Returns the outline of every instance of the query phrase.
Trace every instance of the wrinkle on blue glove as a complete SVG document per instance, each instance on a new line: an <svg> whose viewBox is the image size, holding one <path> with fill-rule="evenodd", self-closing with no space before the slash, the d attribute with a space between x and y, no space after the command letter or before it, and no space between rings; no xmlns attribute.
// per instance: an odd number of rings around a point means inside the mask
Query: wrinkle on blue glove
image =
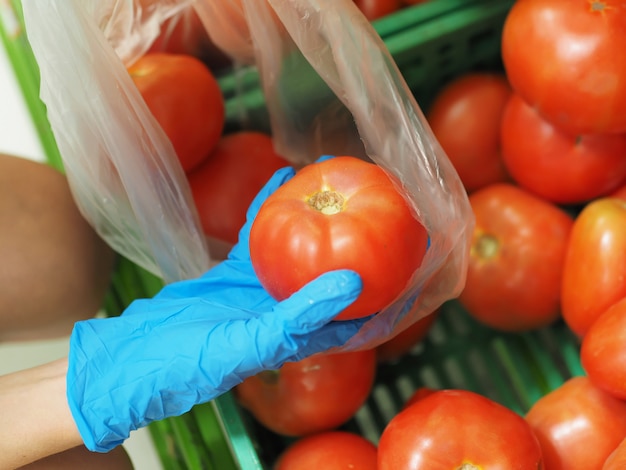
<svg viewBox="0 0 626 470"><path fill-rule="evenodd" d="M229 390L246 378L263 370L280 368L286 361L297 361L316 353L342 345L358 331L364 322L359 320L335 322L330 321L357 298L362 288L360 277L352 271L336 271L323 274L283 302L267 301L274 306L263 312L211 302L210 296L174 299L146 299L133 302L121 317L89 320L77 323L70 339L70 356L67 385L68 403L86 447L94 451L105 452L122 443L132 431L160 419L185 413L195 405L206 402Z"/></svg>

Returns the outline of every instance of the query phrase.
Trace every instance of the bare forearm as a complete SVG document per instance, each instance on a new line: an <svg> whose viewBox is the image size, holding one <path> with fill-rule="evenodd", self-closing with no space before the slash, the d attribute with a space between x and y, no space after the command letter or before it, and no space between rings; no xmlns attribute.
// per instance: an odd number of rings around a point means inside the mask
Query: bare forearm
<svg viewBox="0 0 626 470"><path fill-rule="evenodd" d="M0 469L13 469L52 454L83 444L70 412L66 397L66 383L67 359L62 359L44 365L0 377Z"/></svg>

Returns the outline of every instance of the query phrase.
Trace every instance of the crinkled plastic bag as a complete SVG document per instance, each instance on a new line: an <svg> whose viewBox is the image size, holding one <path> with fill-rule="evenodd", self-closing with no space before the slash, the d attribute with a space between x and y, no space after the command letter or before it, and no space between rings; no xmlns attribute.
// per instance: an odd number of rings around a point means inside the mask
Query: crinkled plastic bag
<svg viewBox="0 0 626 470"><path fill-rule="evenodd" d="M204 239L186 181L170 144L144 104L124 68L147 50L164 20L192 4L214 43L220 45L235 63L257 67L277 150L296 165L306 164L325 154L355 155L373 161L398 179L399 187L430 234L430 246L421 267L402 296L368 322L344 349L374 347L432 312L444 302L457 296L464 287L470 239L474 222L467 195L454 168L433 135L419 107L380 37L351 0L203 0L189 1L40 0L23 3L28 35L41 70L41 93L76 199L86 217L115 249L168 282L197 276L210 266L212 259Z"/></svg>

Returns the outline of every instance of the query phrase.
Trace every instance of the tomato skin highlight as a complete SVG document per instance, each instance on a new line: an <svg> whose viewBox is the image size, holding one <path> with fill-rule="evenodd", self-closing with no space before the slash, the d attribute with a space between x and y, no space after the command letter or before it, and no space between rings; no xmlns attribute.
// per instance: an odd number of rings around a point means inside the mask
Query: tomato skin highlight
<svg viewBox="0 0 626 470"><path fill-rule="evenodd" d="M511 181L504 164L501 153L500 130L503 111L511 93L511 89L505 76L500 73L484 73L472 72L460 76L445 85L436 97L426 115L430 127L455 168L468 194L492 183Z"/></svg>
<svg viewBox="0 0 626 470"><path fill-rule="evenodd" d="M586 376L578 376L570 379L535 402L525 417L541 445L546 470L580 470L599 469L610 454L626 435L626 403L597 388Z"/></svg>
<svg viewBox="0 0 626 470"><path fill-rule="evenodd" d="M626 216L626 201L618 198L599 198L587 204L575 219L565 257L561 296L562 302L562 316L569 328L580 337L584 336L595 320L613 304L626 296Z"/></svg>
<svg viewBox="0 0 626 470"><path fill-rule="evenodd" d="M481 189L471 194L469 200L476 219L465 286L459 297L460 302L470 315L485 325L503 331L525 331L549 325L559 318L561 303L561 286L563 275L563 264L573 223L572 218L557 206L523 189L510 184L498 183Z"/></svg>
<svg viewBox="0 0 626 470"><path fill-rule="evenodd" d="M502 56L507 76L513 88L533 107L549 121L566 132L573 135L626 132L626 57L622 53L626 39L626 4L619 0L526 0L515 2L505 20L501 42Z"/></svg>
<svg viewBox="0 0 626 470"><path fill-rule="evenodd" d="M558 204L578 204L603 196L616 189L626 177L626 134L613 134L574 136L564 133L543 118L518 95L514 94L509 100L502 117L501 128L502 158L509 173L517 184L533 193Z"/></svg>
<svg viewBox="0 0 626 470"><path fill-rule="evenodd" d="M328 431L301 438L286 449L279 457L272 470L345 470L349 469L360 470L376 470L377 449L375 445L360 435L344 431Z"/></svg>
<svg viewBox="0 0 626 470"><path fill-rule="evenodd" d="M581 363L591 381L598 387L619 399L626 400L626 297L611 306L594 321L582 339L581 352Z"/></svg>
<svg viewBox="0 0 626 470"><path fill-rule="evenodd" d="M373 387L376 371L376 355L374 349L349 352L316 354L300 361L285 363L278 371L266 371L246 379L234 389L235 395L239 403L253 415L257 421L275 433L285 436L303 436L335 429L349 420L367 400Z"/></svg>
<svg viewBox="0 0 626 470"><path fill-rule="evenodd" d="M456 470L460 469L477 470L535 470L543 468L540 444L525 420L515 412L479 394L463 390L441 390L427 394L399 412L384 429L378 445L378 470Z"/></svg>
<svg viewBox="0 0 626 470"><path fill-rule="evenodd" d="M188 172L206 159L219 140L224 127L225 115L225 105L219 84L208 67L197 58L184 54L150 53L143 56L128 68L130 75L151 112L171 142L184 171Z"/></svg>
<svg viewBox="0 0 626 470"><path fill-rule="evenodd" d="M428 234L390 178L379 166L354 157L340 156L305 166L265 201L252 225L250 236L250 254L252 264L261 283L272 296L279 300L284 299L323 273L334 269L352 269L362 277L363 289L357 300L342 312L336 319L344 320L368 316L378 312L397 298L408 285L414 273L420 266L427 248ZM339 203L321 211L309 203L314 195L331 196Z"/></svg>

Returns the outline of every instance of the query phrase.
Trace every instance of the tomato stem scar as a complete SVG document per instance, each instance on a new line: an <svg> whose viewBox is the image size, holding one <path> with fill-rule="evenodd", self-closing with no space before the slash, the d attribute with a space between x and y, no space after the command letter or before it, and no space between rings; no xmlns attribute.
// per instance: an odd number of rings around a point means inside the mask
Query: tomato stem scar
<svg viewBox="0 0 626 470"><path fill-rule="evenodd" d="M314 209L326 215L332 215L342 211L345 200L343 196L339 193L334 191L326 191L317 192L310 197L307 202Z"/></svg>
<svg viewBox="0 0 626 470"><path fill-rule="evenodd" d="M458 469L455 470L479 470L482 468L474 465L475 464L468 463L464 463L460 466L456 468Z"/></svg>
<svg viewBox="0 0 626 470"><path fill-rule="evenodd" d="M499 247L499 243L496 237L488 234L482 234L475 239L471 250L477 252L481 258L486 259L493 257L497 254ZM463 470L463 467L460 468Z"/></svg>
<svg viewBox="0 0 626 470"><path fill-rule="evenodd" d="M278 383L280 372L277 370L264 370L258 374L258 376L264 383L272 385Z"/></svg>

